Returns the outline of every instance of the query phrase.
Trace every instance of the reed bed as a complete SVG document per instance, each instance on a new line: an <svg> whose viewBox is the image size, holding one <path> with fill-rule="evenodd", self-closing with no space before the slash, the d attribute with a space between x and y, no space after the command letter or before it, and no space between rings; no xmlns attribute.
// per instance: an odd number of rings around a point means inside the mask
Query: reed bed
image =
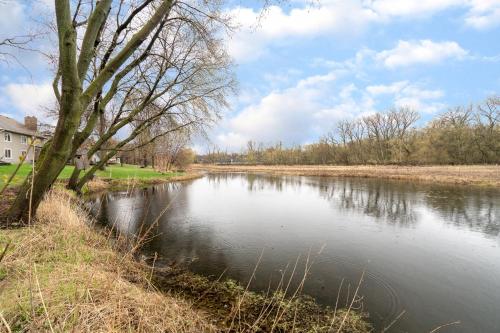
<svg viewBox="0 0 500 333"><path fill-rule="evenodd" d="M460 185L474 185L494 187L500 187L500 166L496 165L438 166L416 166L370 165L339 166L315 165L213 165L195 164L191 168L196 171L223 172L246 172L307 176L361 177L364 178L375 178L401 180Z"/></svg>

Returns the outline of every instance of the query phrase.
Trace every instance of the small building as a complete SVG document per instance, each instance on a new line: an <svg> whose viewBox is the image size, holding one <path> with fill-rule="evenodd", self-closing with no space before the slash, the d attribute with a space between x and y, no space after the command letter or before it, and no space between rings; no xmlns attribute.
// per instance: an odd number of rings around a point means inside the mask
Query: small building
<svg viewBox="0 0 500 333"><path fill-rule="evenodd" d="M92 155L89 160L88 155L88 149L85 147L88 147L90 143L87 141L78 149L72 162L72 164L77 165L77 162L80 161L79 164L81 166L85 169L91 165L95 165L100 162L100 158L98 153ZM106 164L108 165L117 164L121 163L120 157L115 156L109 159Z"/></svg>
<svg viewBox="0 0 500 333"><path fill-rule="evenodd" d="M27 155L25 162L32 163L35 157L37 158L42 146L46 139L44 136L38 133L38 122L36 117L28 116L24 117L24 124L6 116L0 115L0 162L7 163L18 163L22 157L22 156ZM32 138L36 140L33 148L29 149Z"/></svg>

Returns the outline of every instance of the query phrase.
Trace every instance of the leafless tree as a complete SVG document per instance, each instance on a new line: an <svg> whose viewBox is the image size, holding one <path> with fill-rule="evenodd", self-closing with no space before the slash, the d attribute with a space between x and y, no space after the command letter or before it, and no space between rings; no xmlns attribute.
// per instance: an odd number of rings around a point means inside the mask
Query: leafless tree
<svg viewBox="0 0 500 333"><path fill-rule="evenodd" d="M194 53L185 52L191 48L200 54L204 44L205 63L210 63L207 58L222 55L215 52L220 46L217 37L228 27L218 1L136 0L115 0L85 1L55 0L55 9L59 47L58 64L53 86L58 105L58 120L53 138L46 146L36 166L35 177L28 177L10 210L9 219L20 220L28 215L29 197L28 192L32 191L32 212L36 209L45 192L49 189L67 162L81 145L95 132L99 119L108 132L100 131L100 136L92 150L106 148L106 154L101 161L114 154L153 122L168 120L164 113L178 113L180 109L203 111L213 114L215 103L209 103L201 96L191 92L204 89L205 85L223 76L218 65L201 67L195 61ZM128 126L132 134L114 147L103 146L109 139L106 134ZM144 120L140 126L131 125L136 116L151 105L164 111ZM195 66L203 68L203 75L189 75L188 82L184 82L186 68L193 68L195 73L200 71ZM123 105L122 110L116 108L117 115L109 116L107 110L110 105ZM167 131L187 124L173 121ZM183 54L192 54L192 58L184 56L185 64L179 63ZM199 113L195 121L202 120ZM212 91L204 90L206 96ZM170 72L179 73L172 77Z"/></svg>

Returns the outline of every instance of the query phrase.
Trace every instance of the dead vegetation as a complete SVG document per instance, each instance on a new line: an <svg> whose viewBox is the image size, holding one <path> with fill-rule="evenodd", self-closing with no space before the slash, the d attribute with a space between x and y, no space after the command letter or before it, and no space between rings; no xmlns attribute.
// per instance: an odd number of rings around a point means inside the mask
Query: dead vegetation
<svg viewBox="0 0 500 333"><path fill-rule="evenodd" d="M2 250L8 243L12 244L1 262L0 281L0 309L4 322L0 331L18 331L39 332L43 331L108 332L121 332L125 331L146 332L214 332L215 328L200 311L194 310L188 302L178 297L158 292L150 285L148 271L128 256L123 257L111 247L108 239L90 227L87 213L72 203L70 195L51 192L41 205L38 211L36 223L33 227L4 231L0 239Z"/></svg>
<svg viewBox="0 0 500 333"><path fill-rule="evenodd" d="M500 187L500 166L492 165L450 166L373 166L367 165L345 166L324 166L302 165L285 166L255 165L208 165L194 164L191 169L198 171L204 170L211 172L250 172L288 175L315 176L354 177L390 179L462 185L474 185Z"/></svg>
<svg viewBox="0 0 500 333"><path fill-rule="evenodd" d="M97 231L87 213L70 193L62 190L52 190L39 207L35 223L29 227L4 230L0 236L0 253L7 248L0 263L0 331L47 332L73 331L78 332L318 332L369 332L370 328L363 316L356 313L353 304L360 299L355 294L346 310L322 308L310 298L301 295L301 290L308 272L307 263L301 283L293 291L288 281L283 278L276 291L263 294L254 293L232 281L213 281L181 269L166 268L156 269L142 262L138 262L123 243L111 237L111 232Z"/></svg>

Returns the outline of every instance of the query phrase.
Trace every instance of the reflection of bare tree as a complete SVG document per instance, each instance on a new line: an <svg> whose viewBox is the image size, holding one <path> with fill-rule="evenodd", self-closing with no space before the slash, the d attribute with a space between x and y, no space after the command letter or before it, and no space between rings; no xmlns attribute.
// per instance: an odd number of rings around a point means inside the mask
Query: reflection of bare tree
<svg viewBox="0 0 500 333"><path fill-rule="evenodd" d="M426 205L442 215L445 222L451 222L458 226L467 226L474 230L480 230L487 234L496 235L500 233L500 208L498 202L498 193L494 191L479 191L464 187L452 187L440 185L410 184L406 182L388 181L376 179L335 178L288 176L280 176L265 174L222 173L224 174L210 174L206 177L210 183L215 184L237 180L242 181L242 187L246 187L248 191L256 191L271 190L280 191L295 190L305 186L319 189L320 196L331 202L336 208L346 211L353 211L395 224L407 226L418 222L418 215L415 208L419 205Z"/></svg>
<svg viewBox="0 0 500 333"><path fill-rule="evenodd" d="M473 230L481 231L486 234L496 236L500 234L500 207L498 197L499 193L496 191L484 191L455 187L433 187L425 193L425 203L437 211L442 215L447 223L452 223L456 226L462 227L465 226Z"/></svg>
<svg viewBox="0 0 500 333"><path fill-rule="evenodd" d="M278 176L266 174L258 174L226 173L218 173L214 174L209 174L206 176L210 184L218 184L222 182L226 183L231 180L239 179L243 181L244 186L246 186L247 190L251 192L267 190L273 190L281 192L286 188L288 189L292 188L296 189L303 185L304 177L296 176Z"/></svg>
<svg viewBox="0 0 500 333"><path fill-rule="evenodd" d="M353 210L375 218L378 220L384 220L390 223L396 223L400 225L409 225L417 222L417 216L414 207L417 202L416 193L392 182L384 182L377 180L368 180L342 179L323 184L319 187L321 196L329 201L333 204L340 210Z"/></svg>
<svg viewBox="0 0 500 333"><path fill-rule="evenodd" d="M190 264L193 270L215 275L219 274L228 265L223 251L214 251L218 246L214 240L215 236L213 230L205 228L201 229L186 228L184 211L183 207L187 207L189 198L183 187L173 183L169 183L146 189L139 189L129 193L123 192L107 193L93 200L92 211L102 224L111 226L123 235L136 238L140 238L148 231L147 242L141 247L141 252L147 255L159 254L162 259L171 262ZM170 208L165 211L165 207L170 204ZM158 219L158 223L153 224Z"/></svg>
<svg viewBox="0 0 500 333"><path fill-rule="evenodd" d="M207 175L205 179L212 187L224 187L227 182L252 192L310 190L317 191L321 198L328 200L335 209L347 213L351 212L372 217L376 220L410 228L420 220L418 207L442 216L443 223L451 223L459 227L465 227L495 236L500 233L500 209L498 191L479 191L468 188L418 184L372 179L334 178L282 176L230 173ZM161 253L173 260L180 261L198 258L193 264L194 269L199 266L201 270L217 273L215 267L201 267L207 263L219 262L218 267L225 267L224 262L228 260L217 250L228 245L216 243L220 240L213 229L206 227L189 228L190 223L186 223L186 212L189 205L189 193L182 187L176 188L174 184L166 184L152 188L135 192L132 196L118 193L107 194L102 203L101 221L105 215L107 223L121 223L121 229L136 234L149 227L166 205L173 200L173 205L161 218L158 226L153 231L157 236L150 241L145 250Z"/></svg>

